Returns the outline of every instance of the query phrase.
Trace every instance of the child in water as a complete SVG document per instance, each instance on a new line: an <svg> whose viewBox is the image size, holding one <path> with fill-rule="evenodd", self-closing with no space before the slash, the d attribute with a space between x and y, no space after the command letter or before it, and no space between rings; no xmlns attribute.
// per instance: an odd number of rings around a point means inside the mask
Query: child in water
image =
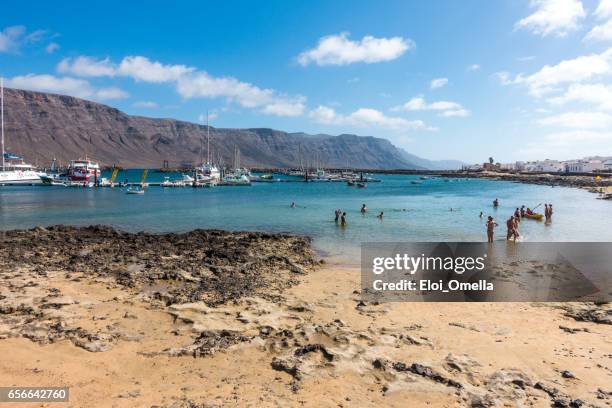
<svg viewBox="0 0 612 408"><path fill-rule="evenodd" d="M341 216L341 226L343 226L343 227L347 225L346 216L346 212L343 212Z"/></svg>

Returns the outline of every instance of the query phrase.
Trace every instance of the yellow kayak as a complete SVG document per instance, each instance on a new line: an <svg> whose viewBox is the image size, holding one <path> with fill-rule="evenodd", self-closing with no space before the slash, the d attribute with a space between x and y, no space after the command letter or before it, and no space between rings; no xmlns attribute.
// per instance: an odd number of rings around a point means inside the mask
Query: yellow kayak
<svg viewBox="0 0 612 408"><path fill-rule="evenodd" d="M535 214L525 214L524 217L536 220L542 220L544 216L543 215L538 213L533 213Z"/></svg>

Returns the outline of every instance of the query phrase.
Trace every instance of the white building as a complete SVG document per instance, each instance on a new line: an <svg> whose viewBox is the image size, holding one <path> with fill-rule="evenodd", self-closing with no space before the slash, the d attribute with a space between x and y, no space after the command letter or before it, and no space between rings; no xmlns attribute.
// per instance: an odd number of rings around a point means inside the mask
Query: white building
<svg viewBox="0 0 612 408"><path fill-rule="evenodd" d="M546 172L550 173L561 172L566 171L566 167L564 163L554 160L547 159L542 161L521 162L516 162L517 170L519 167L519 163L522 171L531 172Z"/></svg>
<svg viewBox="0 0 612 408"><path fill-rule="evenodd" d="M462 166L462 170L467 171L478 171L482 170L482 166L478 164L474 164L472 165L464 165Z"/></svg>
<svg viewBox="0 0 612 408"><path fill-rule="evenodd" d="M565 171L569 173L590 173L596 171L605 169L604 164L601 160L578 160L572 161L565 162Z"/></svg>

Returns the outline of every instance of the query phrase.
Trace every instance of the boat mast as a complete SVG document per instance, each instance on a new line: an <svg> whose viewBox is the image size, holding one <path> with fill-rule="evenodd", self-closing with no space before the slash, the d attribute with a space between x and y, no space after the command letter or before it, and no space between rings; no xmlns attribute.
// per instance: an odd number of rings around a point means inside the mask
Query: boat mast
<svg viewBox="0 0 612 408"><path fill-rule="evenodd" d="M209 113L207 108L206 119L207 117L207 164L211 165L210 164L210 134L209 129L210 131L209 122Z"/></svg>
<svg viewBox="0 0 612 408"><path fill-rule="evenodd" d="M0 103L1 131L2 165L2 171L5 171L5 152L4 129L4 95L3 78L0 78Z"/></svg>

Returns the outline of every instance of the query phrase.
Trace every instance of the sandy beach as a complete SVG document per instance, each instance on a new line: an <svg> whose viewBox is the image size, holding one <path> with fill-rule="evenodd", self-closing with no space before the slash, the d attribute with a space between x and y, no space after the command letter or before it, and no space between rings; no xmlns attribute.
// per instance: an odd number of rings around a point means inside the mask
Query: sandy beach
<svg viewBox="0 0 612 408"><path fill-rule="evenodd" d="M160 280L155 290L137 278L133 282L78 267L44 269L26 257L17 262L1 253L3 279L0 285L0 383L9 386L70 386L70 403L47 406L99 407L314 406L427 406L431 407L484 406L610 406L612 308L585 303L544 304L516 303L401 303L367 304L360 299L360 271L338 265L319 265L309 260L309 255L294 258L294 268L285 277L276 263L268 267L276 273L265 291L248 289L221 302L210 296L198 301L160 296ZM190 282L195 273L163 280L171 288ZM56 234L38 230L36 237ZM82 245L88 241L77 234L75 238Z"/></svg>

